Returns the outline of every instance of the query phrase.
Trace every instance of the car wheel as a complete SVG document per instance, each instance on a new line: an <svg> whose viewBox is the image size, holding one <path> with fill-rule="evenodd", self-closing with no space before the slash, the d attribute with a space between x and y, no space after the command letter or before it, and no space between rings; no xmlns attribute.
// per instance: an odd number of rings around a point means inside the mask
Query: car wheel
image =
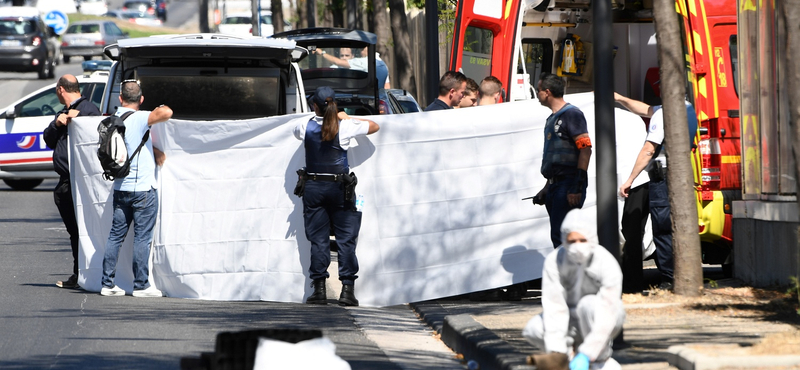
<svg viewBox="0 0 800 370"><path fill-rule="evenodd" d="M30 190L41 184L43 181L43 179L18 179L14 180L10 179L4 179L3 182L13 189L16 190Z"/></svg>
<svg viewBox="0 0 800 370"><path fill-rule="evenodd" d="M45 60L38 72L38 78L41 79L47 79L50 74L51 65L50 61L46 60Z"/></svg>
<svg viewBox="0 0 800 370"><path fill-rule="evenodd" d="M87 61L92 60L92 56L85 56L83 57L85 61Z"/></svg>
<svg viewBox="0 0 800 370"><path fill-rule="evenodd" d="M66 63L64 64L69 63L70 59L70 56L66 55L63 55L63 62Z"/></svg>

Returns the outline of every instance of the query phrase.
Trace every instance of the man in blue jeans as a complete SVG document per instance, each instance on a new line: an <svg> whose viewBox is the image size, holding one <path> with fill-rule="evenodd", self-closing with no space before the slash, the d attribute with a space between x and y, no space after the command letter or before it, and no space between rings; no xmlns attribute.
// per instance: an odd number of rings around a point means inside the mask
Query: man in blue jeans
<svg viewBox="0 0 800 370"><path fill-rule="evenodd" d="M155 176L155 168L157 159L160 165L163 161L163 157L156 158L150 137L149 137L144 146L130 161L130 173L125 177L115 179L113 199L113 221L104 253L102 287L100 294L104 296L118 296L125 295L125 291L114 284L117 260L120 249L132 221L134 228L133 259L132 266L134 277L133 297L161 297L164 293L149 284L149 256L158 205ZM128 153L134 153L145 134L153 124L166 121L172 117L172 109L162 105L151 112L138 110L144 99L139 83L134 80L122 81L119 99L121 105L115 114L120 117L127 112L134 112L125 119L125 143Z"/></svg>
<svg viewBox="0 0 800 370"><path fill-rule="evenodd" d="M556 75L543 72L538 82L537 97L541 104L551 109L553 113L547 119L544 130L545 140L541 170L542 175L548 180L545 186L533 199L533 203L545 205L550 219L551 239L555 249L561 244L560 226L569 211L576 208L582 208L586 197L587 179L587 171L592 151L592 147L585 118L581 110L563 100L565 85L564 80Z"/></svg>

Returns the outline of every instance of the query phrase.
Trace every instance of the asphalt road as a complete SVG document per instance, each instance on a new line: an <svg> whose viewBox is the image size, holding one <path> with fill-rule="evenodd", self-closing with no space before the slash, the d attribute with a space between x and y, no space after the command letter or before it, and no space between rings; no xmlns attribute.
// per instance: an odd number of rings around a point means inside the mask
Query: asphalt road
<svg viewBox="0 0 800 370"><path fill-rule="evenodd" d="M452 352L433 336L431 330L423 325L407 305L382 308L344 308L336 305L320 306L265 302L239 302L207 301L171 298L103 297L96 293L57 288L54 283L69 276L72 264L67 235L53 202L52 191L56 180L48 180L32 191L15 191L0 183L0 322L0 369L85 369L89 368L140 369L179 369L180 357L199 357L201 352L213 352L216 335L220 332L259 329L319 329L336 344L338 356L349 362L353 369L464 369Z"/></svg>

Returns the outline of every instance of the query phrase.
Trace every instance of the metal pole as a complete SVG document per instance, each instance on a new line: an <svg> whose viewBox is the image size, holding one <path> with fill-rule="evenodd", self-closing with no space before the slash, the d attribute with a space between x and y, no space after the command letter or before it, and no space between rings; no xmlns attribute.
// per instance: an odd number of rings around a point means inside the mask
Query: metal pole
<svg viewBox="0 0 800 370"><path fill-rule="evenodd" d="M616 148L614 106L613 45L611 2L607 1L593 1L594 63L595 109L595 133L596 143L594 147L596 154L596 170L598 237L600 244L606 248L619 260L620 253L619 242L619 233L616 168Z"/></svg>
<svg viewBox="0 0 800 370"><path fill-rule="evenodd" d="M251 5L251 20L252 36L260 36L259 27L260 20L259 19L259 8L260 4L259 0L252 0Z"/></svg>
<svg viewBox="0 0 800 370"><path fill-rule="evenodd" d="M425 106L434 101L438 96L438 85L440 76L439 65L438 10L438 1L434 0L428 0L425 4L426 20L425 24L426 42L425 71L426 75L425 80L426 101Z"/></svg>
<svg viewBox="0 0 800 370"><path fill-rule="evenodd" d="M595 112L595 133L596 143L594 147L597 154L596 161L596 181L598 236L599 242L620 262L619 223L617 193L616 142L614 108L613 38L611 1L593 1L594 62ZM624 346L624 334L622 330L613 342L616 348Z"/></svg>

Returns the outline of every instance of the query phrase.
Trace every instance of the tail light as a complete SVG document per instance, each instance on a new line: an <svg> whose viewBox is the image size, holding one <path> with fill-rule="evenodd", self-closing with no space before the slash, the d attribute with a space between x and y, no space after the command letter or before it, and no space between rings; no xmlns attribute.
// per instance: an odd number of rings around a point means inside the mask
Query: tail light
<svg viewBox="0 0 800 370"><path fill-rule="evenodd" d="M160 8L158 9L165 9L166 7L166 3L164 2L160 3L159 3L158 7Z"/></svg>
<svg viewBox="0 0 800 370"><path fill-rule="evenodd" d="M379 103L379 114L386 114L389 112L388 105L384 100L380 100Z"/></svg>
<svg viewBox="0 0 800 370"><path fill-rule="evenodd" d="M32 46L39 46L42 42L42 38L38 36L34 36L32 40Z"/></svg>
<svg viewBox="0 0 800 370"><path fill-rule="evenodd" d="M64 47L68 47L69 45L69 43L65 41L63 43L62 41L62 46Z"/></svg>
<svg viewBox="0 0 800 370"><path fill-rule="evenodd" d="M718 139L714 138L699 140L698 146L701 156L702 163L701 176L703 196L703 200L712 200L714 195L710 192L720 190L720 184L721 152Z"/></svg>
<svg viewBox="0 0 800 370"><path fill-rule="evenodd" d="M253 28L251 27L249 31L249 32L252 36L253 32Z"/></svg>
<svg viewBox="0 0 800 370"><path fill-rule="evenodd" d="M152 15L155 14L155 9L151 7L147 9L147 13Z"/></svg>
<svg viewBox="0 0 800 370"><path fill-rule="evenodd" d="M104 46L105 45L105 41L103 40L99 40L94 42L94 45L100 46Z"/></svg>

